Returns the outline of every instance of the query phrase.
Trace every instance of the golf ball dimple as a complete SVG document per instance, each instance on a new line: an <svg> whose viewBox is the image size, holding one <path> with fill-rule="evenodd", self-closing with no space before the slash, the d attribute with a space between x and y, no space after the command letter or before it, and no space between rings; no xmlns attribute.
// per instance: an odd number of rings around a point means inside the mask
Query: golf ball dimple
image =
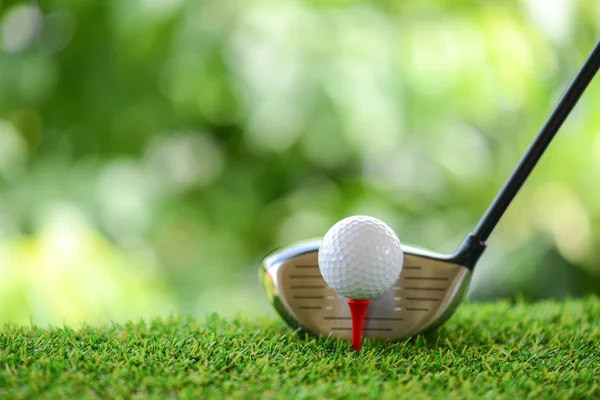
<svg viewBox="0 0 600 400"><path fill-rule="evenodd" d="M355 299L369 299L377 297L385 292L398 280L403 264L403 255L400 242L397 236L390 227L378 219L366 216L353 216L341 220L328 230L322 241L318 254L318 262L321 273L326 283L335 291L346 298Z"/></svg>

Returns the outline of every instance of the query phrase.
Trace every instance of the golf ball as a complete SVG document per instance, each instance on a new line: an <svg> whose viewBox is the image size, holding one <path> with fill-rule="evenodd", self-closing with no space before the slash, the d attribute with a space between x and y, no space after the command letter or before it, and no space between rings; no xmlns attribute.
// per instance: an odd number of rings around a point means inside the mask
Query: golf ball
<svg viewBox="0 0 600 400"><path fill-rule="evenodd" d="M331 288L344 297L352 299L369 299L377 297L385 292L398 280L403 264L403 255L398 237L390 227L378 219L366 216L351 216L338 222L327 232L322 241L318 254L318 262L321 273L325 281Z"/></svg>

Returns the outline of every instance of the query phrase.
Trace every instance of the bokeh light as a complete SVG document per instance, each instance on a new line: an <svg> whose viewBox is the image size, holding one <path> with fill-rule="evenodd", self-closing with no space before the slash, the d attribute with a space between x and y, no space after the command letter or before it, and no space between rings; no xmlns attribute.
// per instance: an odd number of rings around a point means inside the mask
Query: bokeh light
<svg viewBox="0 0 600 400"><path fill-rule="evenodd" d="M300 1L161 0L91 1L1 2L0 6L0 322L55 324L122 320L181 313L203 317L208 313L258 315L271 312L258 282L257 269L262 257L279 245L323 235L335 221L352 214L368 214L388 222L403 242L439 251L452 252L483 213L600 35L600 3L581 0L483 2L408 1L395 4L363 1ZM534 299L600 292L600 185L600 82L595 79L493 235L473 279L469 297L474 300L521 296Z"/></svg>

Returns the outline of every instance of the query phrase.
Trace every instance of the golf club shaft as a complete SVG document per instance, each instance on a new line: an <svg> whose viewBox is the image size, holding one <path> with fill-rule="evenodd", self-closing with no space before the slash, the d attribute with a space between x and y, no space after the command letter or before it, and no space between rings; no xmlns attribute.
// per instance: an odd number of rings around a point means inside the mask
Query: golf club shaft
<svg viewBox="0 0 600 400"><path fill-rule="evenodd" d="M479 243L484 244L502 216L546 149L557 132L578 101L582 94L597 72L600 66L600 41L598 41L583 65L563 95L512 173L487 210L472 233L472 237Z"/></svg>

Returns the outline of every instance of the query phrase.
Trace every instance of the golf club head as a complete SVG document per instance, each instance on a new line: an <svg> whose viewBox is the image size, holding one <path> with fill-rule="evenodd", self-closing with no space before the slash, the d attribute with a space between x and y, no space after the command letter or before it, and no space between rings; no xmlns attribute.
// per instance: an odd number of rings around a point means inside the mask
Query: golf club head
<svg viewBox="0 0 600 400"><path fill-rule="evenodd" d="M472 273L470 269L458 262L456 257L432 253L403 245L404 258L403 267L398 280L388 291L371 301L364 319L363 336L392 341L433 330L448 319L461 301L467 291ZM291 326L300 332L306 332L320 336L351 339L351 318L346 299L330 289L322 277L318 265L319 239L295 244L272 253L263 260L259 273L269 301L282 318Z"/></svg>

